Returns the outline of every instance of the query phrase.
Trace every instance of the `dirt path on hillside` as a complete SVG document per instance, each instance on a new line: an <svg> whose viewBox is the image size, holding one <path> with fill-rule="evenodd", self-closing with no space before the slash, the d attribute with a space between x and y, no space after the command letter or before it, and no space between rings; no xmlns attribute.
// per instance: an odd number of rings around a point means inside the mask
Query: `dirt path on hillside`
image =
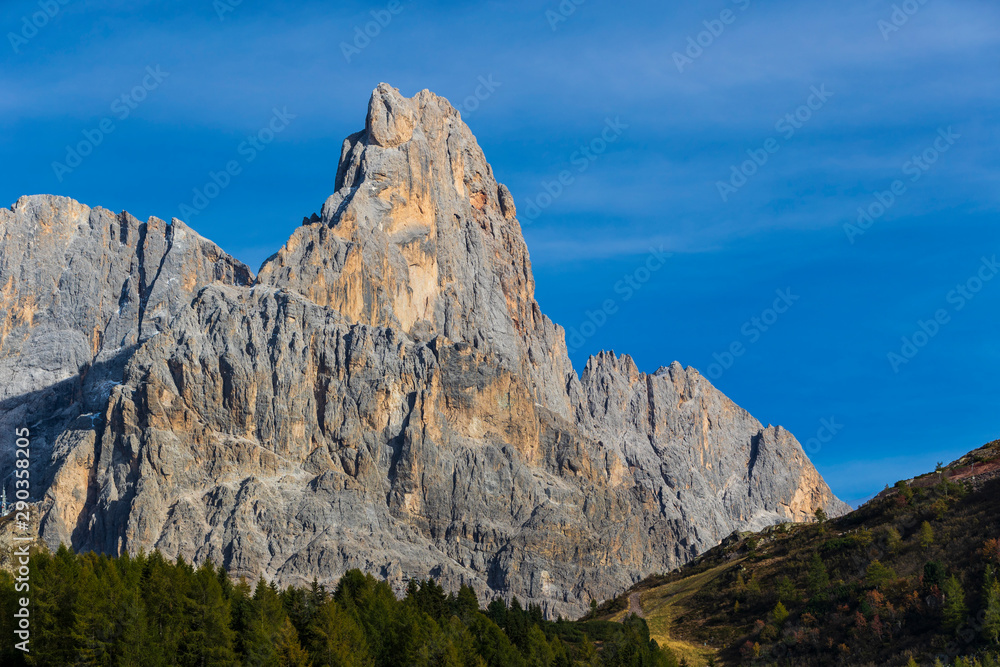
<svg viewBox="0 0 1000 667"><path fill-rule="evenodd" d="M641 606L640 594L637 592L632 592L629 597L629 606L627 614L635 614L641 618L646 618Z"/></svg>

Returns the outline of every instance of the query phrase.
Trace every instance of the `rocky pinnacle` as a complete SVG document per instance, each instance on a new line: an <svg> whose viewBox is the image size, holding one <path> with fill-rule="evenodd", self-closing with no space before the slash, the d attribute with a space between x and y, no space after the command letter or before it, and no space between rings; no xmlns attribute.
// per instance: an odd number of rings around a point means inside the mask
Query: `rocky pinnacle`
<svg viewBox="0 0 1000 667"><path fill-rule="evenodd" d="M294 584L335 581L347 568L362 568L404 589L407 579L434 576L448 589L468 583L485 599L498 596L540 604L548 615L576 616L645 576L683 564L736 530L758 529L777 522L809 520L818 507L835 516L849 509L833 495L790 432L760 423L718 391L697 371L674 362L652 374L641 373L629 356L601 352L577 376L568 359L563 330L540 312L530 263L511 193L498 182L470 130L449 102L425 90L409 100L384 83L373 92L364 129L343 141L333 194L261 268L258 276L180 221L144 221L54 196L24 197L0 214L0 433L27 426L32 430L33 487L44 543L116 554L155 550L196 563L210 559L236 575ZM8 490L13 490L13 442L0 449Z"/></svg>

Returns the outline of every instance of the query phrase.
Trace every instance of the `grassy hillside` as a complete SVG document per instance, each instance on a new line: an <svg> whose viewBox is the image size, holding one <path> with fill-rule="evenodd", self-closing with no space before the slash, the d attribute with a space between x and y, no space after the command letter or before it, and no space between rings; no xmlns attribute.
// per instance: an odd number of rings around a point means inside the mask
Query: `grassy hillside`
<svg viewBox="0 0 1000 667"><path fill-rule="evenodd" d="M599 609L599 617L614 620L634 611L646 618L652 638L684 658L689 665L935 665L1000 664L993 653L1000 655L1000 492L1000 441L995 441L936 471L889 487L866 505L840 519L804 525L783 524L756 534L736 534L677 573L651 577Z"/></svg>

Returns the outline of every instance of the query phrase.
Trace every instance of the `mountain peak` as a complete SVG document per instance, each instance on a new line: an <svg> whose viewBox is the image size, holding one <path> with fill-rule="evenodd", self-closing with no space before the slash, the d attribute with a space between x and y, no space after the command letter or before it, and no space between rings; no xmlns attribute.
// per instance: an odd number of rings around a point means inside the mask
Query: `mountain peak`
<svg viewBox="0 0 1000 667"><path fill-rule="evenodd" d="M389 148L394 148L411 139L417 119L412 100L402 97L398 90L382 82L373 92L370 100L366 122L366 130L369 142L374 145Z"/></svg>
<svg viewBox="0 0 1000 667"><path fill-rule="evenodd" d="M646 574L683 564L733 531L808 517L819 506L832 515L844 511L789 433L763 427L693 370L671 365L665 373L642 374L630 356L602 353L577 378L567 355L563 330L540 312L527 250L508 190L498 183L474 136L450 103L426 90L409 99L381 84L373 94L363 129L344 140L332 193L319 216L308 217L254 279L249 270L182 224L135 218L49 196L24 199L0 213L0 353L0 424L9 431L30 423L41 534L46 544L115 553L157 549L172 557L221 563L234 575L304 584L316 577L329 584L351 567L363 567L403 587L407 579L434 576L450 588L464 582L486 597L499 595L541 604L550 616L583 613L592 598L606 598ZM0 469L13 470L13 452L0 450Z"/></svg>
<svg viewBox="0 0 1000 667"><path fill-rule="evenodd" d="M296 292L319 305L333 308L353 323L390 327L423 342L438 336L492 350L500 364L531 377L535 397L562 395L566 375L572 372L565 350L564 333L543 315L534 297L534 278L510 191L498 181L470 129L447 100L426 90L409 99L387 84L380 84L370 99L365 129L344 139L334 193L327 199L318 220L308 219L260 270L259 283ZM568 414L568 402L560 399L557 411Z"/></svg>

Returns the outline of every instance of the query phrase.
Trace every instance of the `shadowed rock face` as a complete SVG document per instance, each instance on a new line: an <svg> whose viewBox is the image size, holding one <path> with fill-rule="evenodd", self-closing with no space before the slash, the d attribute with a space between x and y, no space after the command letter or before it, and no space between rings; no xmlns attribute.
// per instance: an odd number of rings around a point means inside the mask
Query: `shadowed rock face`
<svg viewBox="0 0 1000 667"><path fill-rule="evenodd" d="M675 363L647 376L626 356L601 353L577 377L568 360L563 331L539 311L528 255L509 191L497 182L474 137L448 102L426 91L408 100L384 83L372 95L365 130L344 141L334 194L254 276L247 268L180 222L146 221L52 196L25 197L0 213L0 429L30 426L43 540L117 554L157 548L168 555L222 563L236 575L263 576L285 583L331 582L352 566L375 572L402 588L408 578L434 576L449 588L467 582L483 596L513 596L542 605L548 614L578 615L593 598L606 599L648 573L678 566L734 531L809 518L818 506L835 516L848 509L830 491L789 432L759 424L694 370ZM2 448L3 470L12 470L12 442Z"/></svg>

